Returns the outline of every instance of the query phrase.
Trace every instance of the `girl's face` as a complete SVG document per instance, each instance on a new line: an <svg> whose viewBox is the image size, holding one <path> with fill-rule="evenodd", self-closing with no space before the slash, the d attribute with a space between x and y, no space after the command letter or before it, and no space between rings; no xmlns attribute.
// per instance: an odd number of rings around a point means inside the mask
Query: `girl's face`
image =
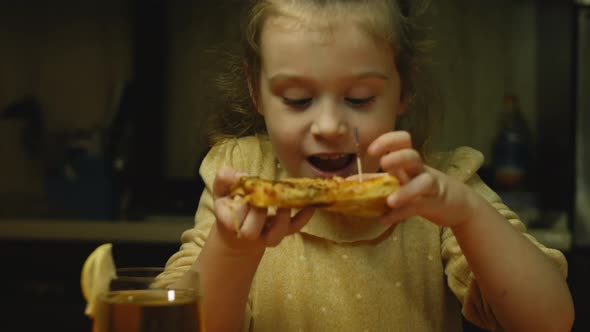
<svg viewBox="0 0 590 332"><path fill-rule="evenodd" d="M400 78L396 68L392 50L384 44L379 43L356 25L341 23L329 29L316 29L312 26L304 26L294 19L286 17L268 18L261 35L261 53L262 61L259 94L257 101L258 111L264 116L267 129L279 161L291 177L330 177L335 175L345 177L357 173L354 128L358 128L361 156L364 172L377 172L379 160L369 157L365 152L368 145L380 135L394 128L396 115L404 110L400 98Z"/></svg>

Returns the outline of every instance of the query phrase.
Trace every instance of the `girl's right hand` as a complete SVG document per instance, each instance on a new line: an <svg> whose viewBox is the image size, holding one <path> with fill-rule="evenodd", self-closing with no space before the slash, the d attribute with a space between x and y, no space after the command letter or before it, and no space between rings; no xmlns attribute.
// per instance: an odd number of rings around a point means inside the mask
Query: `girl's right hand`
<svg viewBox="0 0 590 332"><path fill-rule="evenodd" d="M310 219L314 212L313 208L306 208L299 211L291 218L291 209L278 209L274 215L270 215L267 209L252 206L240 197L231 198L229 194L232 186L240 177L248 175L227 167L218 172L213 185L214 211L216 218L216 226L220 235L226 246L233 250L248 251L258 251L268 247L273 247L278 245L284 237L298 232Z"/></svg>

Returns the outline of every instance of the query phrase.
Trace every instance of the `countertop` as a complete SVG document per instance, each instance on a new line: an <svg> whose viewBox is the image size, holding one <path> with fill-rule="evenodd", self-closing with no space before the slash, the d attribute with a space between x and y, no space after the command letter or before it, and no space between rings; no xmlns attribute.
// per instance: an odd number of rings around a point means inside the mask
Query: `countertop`
<svg viewBox="0 0 590 332"><path fill-rule="evenodd" d="M22 219L0 220L0 239L47 240L93 241L100 242L111 241L169 243L180 243L180 237L183 231L194 226L192 217L172 217L163 216L150 218L144 221L98 221L80 220Z"/></svg>
<svg viewBox="0 0 590 332"><path fill-rule="evenodd" d="M28 219L0 220L0 239L51 240L94 241L102 242L107 241L142 242L169 243L180 243L180 237L183 231L194 226L192 217L155 216L143 221L98 221L76 220L58 220ZM572 236L567 227L567 218L557 221L552 228L529 228L529 233L546 246L566 252L570 250L572 245Z"/></svg>

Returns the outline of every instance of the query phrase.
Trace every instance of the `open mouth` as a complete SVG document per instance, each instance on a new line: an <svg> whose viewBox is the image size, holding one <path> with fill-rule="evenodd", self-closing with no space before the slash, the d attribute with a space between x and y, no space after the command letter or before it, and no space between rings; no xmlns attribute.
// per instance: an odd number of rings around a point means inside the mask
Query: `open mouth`
<svg viewBox="0 0 590 332"><path fill-rule="evenodd" d="M356 157L356 154L317 154L319 155L314 155L307 158L308 162L316 169L322 172L327 173L337 173L348 170L353 163Z"/></svg>

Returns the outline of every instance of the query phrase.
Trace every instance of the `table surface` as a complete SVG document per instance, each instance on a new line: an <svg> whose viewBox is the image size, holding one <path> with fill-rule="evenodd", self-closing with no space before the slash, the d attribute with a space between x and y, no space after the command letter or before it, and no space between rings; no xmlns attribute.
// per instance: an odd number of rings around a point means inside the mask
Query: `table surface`
<svg viewBox="0 0 590 332"><path fill-rule="evenodd" d="M0 220L0 239L45 240L99 241L153 242L160 243L180 243L180 237L183 231L194 226L192 217L157 217L144 221L105 221L71 220L18 219L8 220Z"/></svg>
<svg viewBox="0 0 590 332"><path fill-rule="evenodd" d="M104 221L70 220L17 219L9 220L0 220L0 239L49 240L100 241L154 242L159 243L179 243L182 232L194 226L193 217L157 216L143 221ZM529 228L529 233L546 246L563 251L570 251L572 244L572 236L567 227L567 222L560 221L550 228Z"/></svg>

